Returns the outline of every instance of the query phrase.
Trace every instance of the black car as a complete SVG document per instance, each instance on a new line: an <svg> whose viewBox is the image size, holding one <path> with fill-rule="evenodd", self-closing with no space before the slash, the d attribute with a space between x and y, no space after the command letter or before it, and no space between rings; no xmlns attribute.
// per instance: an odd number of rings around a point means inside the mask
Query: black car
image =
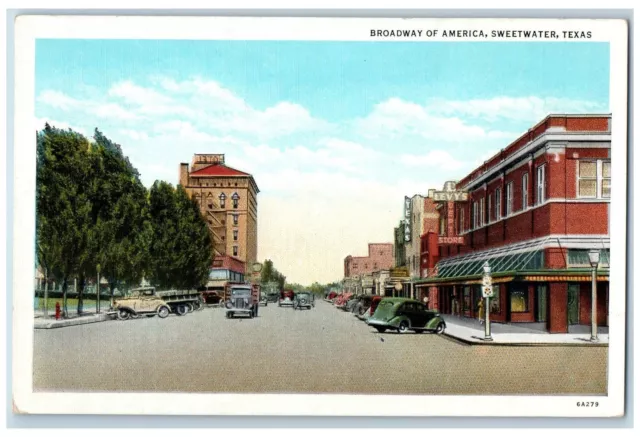
<svg viewBox="0 0 640 437"><path fill-rule="evenodd" d="M310 309L315 306L315 301L313 293L307 292L299 292L294 295L293 308L296 309L301 309L306 308Z"/></svg>

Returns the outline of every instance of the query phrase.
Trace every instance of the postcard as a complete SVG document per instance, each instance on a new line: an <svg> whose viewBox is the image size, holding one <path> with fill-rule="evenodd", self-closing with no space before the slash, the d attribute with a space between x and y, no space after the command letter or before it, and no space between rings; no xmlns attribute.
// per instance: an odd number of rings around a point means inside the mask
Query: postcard
<svg viewBox="0 0 640 437"><path fill-rule="evenodd" d="M22 16L16 21L14 178L13 183L13 401L16 414L83 414L617 417L624 414L627 140L627 22L617 20L410 19L194 17Z"/></svg>

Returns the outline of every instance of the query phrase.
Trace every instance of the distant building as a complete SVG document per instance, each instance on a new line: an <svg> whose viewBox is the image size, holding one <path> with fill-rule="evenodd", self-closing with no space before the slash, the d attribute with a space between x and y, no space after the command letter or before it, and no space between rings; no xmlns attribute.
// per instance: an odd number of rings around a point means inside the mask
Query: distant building
<svg viewBox="0 0 640 437"><path fill-rule="evenodd" d="M393 243L369 243L368 248L368 256L362 257L347 256L344 261L344 277L343 284L346 290L357 293L375 293L374 272L379 272L385 270L389 270L394 265L393 248Z"/></svg>
<svg viewBox="0 0 640 437"><path fill-rule="evenodd" d="M240 261L244 264L243 268L235 267L235 272L244 274L245 266L257 261L257 230L258 216L257 201L258 187L252 175L225 165L224 154L195 154L190 166L186 163L181 163L179 182L198 203L201 211L207 222L213 238L215 259L219 260L231 257Z"/></svg>

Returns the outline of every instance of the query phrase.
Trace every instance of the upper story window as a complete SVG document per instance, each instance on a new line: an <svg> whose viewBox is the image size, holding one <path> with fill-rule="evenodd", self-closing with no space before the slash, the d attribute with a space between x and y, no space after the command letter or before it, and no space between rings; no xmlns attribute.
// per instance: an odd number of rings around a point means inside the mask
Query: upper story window
<svg viewBox="0 0 640 437"><path fill-rule="evenodd" d="M485 199L483 198L480 199L479 218L479 225L482 226L485 224Z"/></svg>
<svg viewBox="0 0 640 437"><path fill-rule="evenodd" d="M521 209L523 210L527 209L528 205L528 185L529 177L528 173L525 173L522 177L522 202Z"/></svg>
<svg viewBox="0 0 640 437"><path fill-rule="evenodd" d="M506 210L505 212L506 216L510 216L512 214L513 210L513 182L511 182L507 184L506 189Z"/></svg>
<svg viewBox="0 0 640 437"><path fill-rule="evenodd" d="M578 198L610 198L610 161L594 160L584 160L578 162Z"/></svg>
<svg viewBox="0 0 640 437"><path fill-rule="evenodd" d="M495 191L495 215L496 221L501 219L502 215L501 202L501 190L502 189L498 188Z"/></svg>
<svg viewBox="0 0 640 437"><path fill-rule="evenodd" d="M472 228L474 229L478 227L479 227L478 214L478 203L479 202L475 201L472 204Z"/></svg>
<svg viewBox="0 0 640 437"><path fill-rule="evenodd" d="M463 233L465 231L464 214L464 209L462 208L460 208L459 213L459 233Z"/></svg>
<svg viewBox="0 0 640 437"><path fill-rule="evenodd" d="M232 196L233 206L234 209L237 209L239 204L239 195L236 193L235 192Z"/></svg>
<svg viewBox="0 0 640 437"><path fill-rule="evenodd" d="M488 218L488 222L491 223L493 215L492 214L492 194L489 194L487 198L487 202Z"/></svg>
<svg viewBox="0 0 640 437"><path fill-rule="evenodd" d="M442 217L440 218L439 227L439 235L445 235L445 221L444 217Z"/></svg>
<svg viewBox="0 0 640 437"><path fill-rule="evenodd" d="M225 208L225 205L226 195L223 193L222 192L219 196L220 204L220 208Z"/></svg>
<svg viewBox="0 0 640 437"><path fill-rule="evenodd" d="M238 240L238 230L233 230L233 240L236 241Z"/></svg>
<svg viewBox="0 0 640 437"><path fill-rule="evenodd" d="M233 246L233 254L234 256L238 256L238 246Z"/></svg>
<svg viewBox="0 0 640 437"><path fill-rule="evenodd" d="M237 214L233 214L233 225L238 225L239 217L239 215Z"/></svg>
<svg viewBox="0 0 640 437"><path fill-rule="evenodd" d="M545 176L546 169L546 165L543 164L537 168L536 187L536 204L539 205L543 203L546 199L546 174Z"/></svg>

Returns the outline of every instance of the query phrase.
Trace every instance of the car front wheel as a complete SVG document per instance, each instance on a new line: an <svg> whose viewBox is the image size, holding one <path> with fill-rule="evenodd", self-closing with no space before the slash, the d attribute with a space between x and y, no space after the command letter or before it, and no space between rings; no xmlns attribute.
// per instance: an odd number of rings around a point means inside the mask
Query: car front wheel
<svg viewBox="0 0 640 437"><path fill-rule="evenodd" d="M445 328L444 323L439 323L435 331L436 334L442 334L445 330Z"/></svg>
<svg viewBox="0 0 640 437"><path fill-rule="evenodd" d="M170 310L168 307L163 305L159 308L157 313L160 318L165 318L169 316Z"/></svg>
<svg viewBox="0 0 640 437"><path fill-rule="evenodd" d="M117 314L117 318L120 320L125 320L129 319L130 315L130 314L127 310L121 309L120 309Z"/></svg>

